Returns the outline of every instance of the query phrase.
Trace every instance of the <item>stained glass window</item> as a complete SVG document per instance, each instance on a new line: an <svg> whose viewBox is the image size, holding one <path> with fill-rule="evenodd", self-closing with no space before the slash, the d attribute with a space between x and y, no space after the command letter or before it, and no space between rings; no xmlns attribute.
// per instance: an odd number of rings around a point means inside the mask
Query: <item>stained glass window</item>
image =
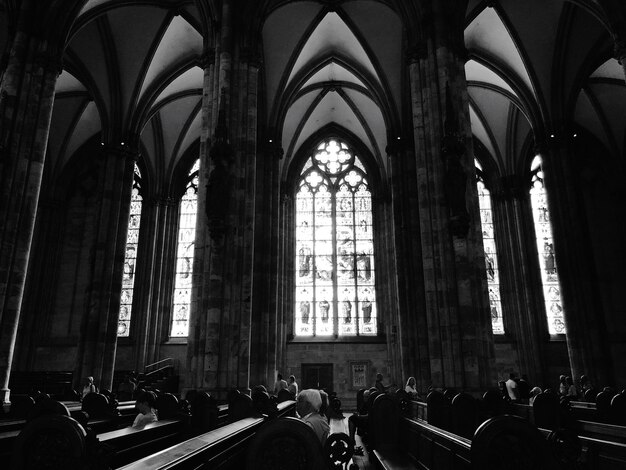
<svg viewBox="0 0 626 470"><path fill-rule="evenodd" d="M532 185L530 191L530 195L536 235L537 249L539 254L544 295L549 332L551 334L562 334L566 333L561 292L555 256L549 209L544 183L541 157L537 155L533 161L531 168L532 174Z"/></svg>
<svg viewBox="0 0 626 470"><path fill-rule="evenodd" d="M118 329L117 333L118 337L128 337L130 333L130 327L134 289L136 266L138 242L142 204L142 197L140 193L141 183L141 174L139 169L135 163L134 172L133 185L126 242L124 266L123 271L121 299L118 320Z"/></svg>
<svg viewBox="0 0 626 470"><path fill-rule="evenodd" d="M197 160L189 173L189 181L180 204L180 213L178 237L175 284L173 306L173 314L171 332L171 337L184 337L188 335L192 280L196 221L199 160Z"/></svg>
<svg viewBox="0 0 626 470"><path fill-rule="evenodd" d="M493 334L504 334L504 329L502 315L502 309L500 299L500 290L499 273L491 205L491 196L489 191L485 186L481 171L477 161L477 186L479 203L481 226L483 240L487 279L488 293Z"/></svg>
<svg viewBox="0 0 626 470"><path fill-rule="evenodd" d="M377 304L376 300L372 224L372 200L366 172L361 162L347 144L335 139L329 139L319 144L314 153L302 170L296 197L295 326L295 335L303 337L364 336L377 334Z"/></svg>

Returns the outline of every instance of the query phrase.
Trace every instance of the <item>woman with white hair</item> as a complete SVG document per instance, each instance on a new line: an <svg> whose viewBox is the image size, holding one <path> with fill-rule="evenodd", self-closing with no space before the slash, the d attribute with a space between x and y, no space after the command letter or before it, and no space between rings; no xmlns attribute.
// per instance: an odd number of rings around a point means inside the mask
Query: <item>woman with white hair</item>
<svg viewBox="0 0 626 470"><path fill-rule="evenodd" d="M319 391L314 389L306 389L299 392L297 397L296 410L301 420L312 428L322 445L324 445L329 434L330 427L326 419L319 412L322 403L322 399Z"/></svg>

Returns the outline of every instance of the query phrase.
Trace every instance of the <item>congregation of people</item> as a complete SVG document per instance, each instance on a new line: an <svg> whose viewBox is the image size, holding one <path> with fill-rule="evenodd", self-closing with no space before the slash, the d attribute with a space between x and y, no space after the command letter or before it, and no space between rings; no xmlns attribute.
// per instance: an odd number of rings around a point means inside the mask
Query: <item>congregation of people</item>
<svg viewBox="0 0 626 470"><path fill-rule="evenodd" d="M559 398L571 401L590 401L598 393L587 376L583 375L578 379L578 384L575 384L571 376L563 375L559 376L558 382L554 387L548 386L543 388L537 385L531 386L526 375L519 376L514 372L510 372L508 380L499 382L499 388L505 400L515 403L524 403L532 405L537 395L547 390L554 391L558 394ZM612 391L611 387L606 387L602 390Z"/></svg>

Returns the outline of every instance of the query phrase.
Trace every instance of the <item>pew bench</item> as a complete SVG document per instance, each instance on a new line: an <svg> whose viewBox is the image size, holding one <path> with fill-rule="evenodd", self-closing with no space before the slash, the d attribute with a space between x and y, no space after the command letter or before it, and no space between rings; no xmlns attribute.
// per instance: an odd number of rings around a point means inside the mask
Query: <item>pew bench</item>
<svg viewBox="0 0 626 470"><path fill-rule="evenodd" d="M179 443L150 455L129 463L122 467L125 470L169 469L208 468L216 468L228 461L242 462L250 442L268 419L262 415L257 417L249 417L238 420ZM278 412L276 418L295 415L295 401L286 401L277 404Z"/></svg>
<svg viewBox="0 0 626 470"><path fill-rule="evenodd" d="M113 453L110 464L114 469L143 457L170 445L177 443L181 439L186 427L186 421L179 419L169 419L167 420L161 420L147 425L142 429L136 429L129 427L99 434L97 436L98 441Z"/></svg>
<svg viewBox="0 0 626 470"><path fill-rule="evenodd" d="M207 464L207 468L218 467L218 461L233 459L244 450L246 444L265 421L263 417L257 418L246 418L220 427L212 431L190 439L123 466L122 470L143 470L199 468Z"/></svg>

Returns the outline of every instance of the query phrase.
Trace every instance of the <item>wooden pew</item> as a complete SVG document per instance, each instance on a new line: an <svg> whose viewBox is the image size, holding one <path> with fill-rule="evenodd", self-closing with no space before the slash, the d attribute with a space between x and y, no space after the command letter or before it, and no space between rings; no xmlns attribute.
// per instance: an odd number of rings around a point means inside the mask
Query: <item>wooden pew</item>
<svg viewBox="0 0 626 470"><path fill-rule="evenodd" d="M532 407L528 405L518 404L509 404L504 411L514 411L522 420L533 424L549 443L554 454L564 461L568 459L577 458L581 468L593 470L614 469L621 469L626 468L626 427L596 422L563 419L562 413L567 413L567 404L560 404L557 395L539 394ZM421 420L414 419L421 426L425 426ZM562 425L568 425L570 429L562 429ZM416 425L409 425L409 429L414 429ZM476 440L477 431L473 439ZM408 409L414 410L415 406Z"/></svg>
<svg viewBox="0 0 626 470"><path fill-rule="evenodd" d="M72 418L67 407L53 400L60 408L58 414L47 414L35 418L28 422L15 439L18 444L13 454L18 466L30 461L28 454L30 448L38 445L38 439L65 439L64 433L68 433L72 439L79 433L82 437L74 442L83 446L79 460L84 461L84 465L95 465L95 468L115 468L159 451L165 447L178 443L194 434L194 430L190 427L190 415L178 411L176 398L170 394L163 394L157 400L158 413L167 418L151 424L140 430L133 429L128 426L121 429L96 434L89 427L85 428ZM38 449L42 462L46 453L52 453L52 458L57 459L52 449ZM133 408L129 425L136 414L133 401ZM215 404L215 416L219 415L218 408ZM87 415L81 411L75 409L75 413L83 413L82 417ZM202 414L200 408L196 407L196 413ZM80 466L62 468L85 468ZM38 431L33 434L33 428Z"/></svg>
<svg viewBox="0 0 626 470"><path fill-rule="evenodd" d="M171 469L206 468L212 469L223 468L244 468L245 455L252 440L263 424L284 417L293 416L295 412L295 401L285 401L277 405L278 413L271 419L265 415L258 415L254 417L247 417L224 425L216 429L192 438L122 467L125 470Z"/></svg>
<svg viewBox="0 0 626 470"><path fill-rule="evenodd" d="M382 395L376 398L370 417L370 429L380 429L372 444L374 450L371 454L379 467L391 470L426 469L468 469L477 468L494 469L505 468L513 462L522 462L525 468L558 468L558 463L546 440L538 430L523 419L512 416L500 416L489 419L477 429L471 440L429 424L421 420L400 416L397 404L389 396Z"/></svg>
<svg viewBox="0 0 626 470"><path fill-rule="evenodd" d="M110 457L109 464L112 468L118 468L142 457L159 451L164 448L179 443L188 424L182 419L167 419L148 424L142 429L136 429L129 427L99 434L97 438L99 443L103 445Z"/></svg>

